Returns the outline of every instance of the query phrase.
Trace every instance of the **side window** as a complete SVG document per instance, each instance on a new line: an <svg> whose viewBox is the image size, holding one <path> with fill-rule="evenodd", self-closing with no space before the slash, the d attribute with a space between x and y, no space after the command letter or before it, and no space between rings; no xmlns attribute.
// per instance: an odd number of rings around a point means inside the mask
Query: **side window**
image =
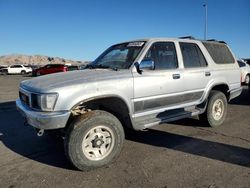
<svg viewBox="0 0 250 188"><path fill-rule="evenodd" d="M245 67L246 65L246 64L240 61L237 61L239 65L239 67Z"/></svg>
<svg viewBox="0 0 250 188"><path fill-rule="evenodd" d="M145 59L149 59L154 61L156 70L169 69L176 69L178 66L177 58L176 53L175 46L173 42L157 42L152 45L144 58Z"/></svg>
<svg viewBox="0 0 250 188"><path fill-rule="evenodd" d="M226 44L222 43L214 42L210 42L204 41L203 44L208 51L212 58L216 64L227 64L234 63L235 61L233 56Z"/></svg>
<svg viewBox="0 0 250 188"><path fill-rule="evenodd" d="M207 63L200 49L197 44L191 43L184 43L180 42L180 46L182 53L184 63L184 67L187 68L203 67L207 66Z"/></svg>
<svg viewBox="0 0 250 188"><path fill-rule="evenodd" d="M12 65L11 68L22 68L22 66L20 65Z"/></svg>

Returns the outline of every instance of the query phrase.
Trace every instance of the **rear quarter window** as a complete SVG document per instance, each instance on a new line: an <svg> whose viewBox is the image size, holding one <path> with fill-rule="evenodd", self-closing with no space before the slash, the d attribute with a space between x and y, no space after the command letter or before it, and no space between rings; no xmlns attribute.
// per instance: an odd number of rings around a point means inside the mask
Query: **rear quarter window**
<svg viewBox="0 0 250 188"><path fill-rule="evenodd" d="M234 58L232 54L228 48L224 43L214 42L202 42L205 47L216 64L231 64L235 62Z"/></svg>
<svg viewBox="0 0 250 188"><path fill-rule="evenodd" d="M246 64L240 61L237 61L240 68L241 67L245 67L246 65Z"/></svg>

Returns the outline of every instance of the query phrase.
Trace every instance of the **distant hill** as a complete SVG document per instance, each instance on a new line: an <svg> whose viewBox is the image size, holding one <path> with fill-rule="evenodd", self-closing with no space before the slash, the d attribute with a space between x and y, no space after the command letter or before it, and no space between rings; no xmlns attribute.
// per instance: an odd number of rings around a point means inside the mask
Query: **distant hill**
<svg viewBox="0 0 250 188"><path fill-rule="evenodd" d="M33 65L37 65L56 64L74 64L83 65L89 63L86 61L75 61L62 58L58 57L51 57L40 55L31 55L33 56L17 54L14 54L10 55L0 56L0 65L9 65L18 64Z"/></svg>

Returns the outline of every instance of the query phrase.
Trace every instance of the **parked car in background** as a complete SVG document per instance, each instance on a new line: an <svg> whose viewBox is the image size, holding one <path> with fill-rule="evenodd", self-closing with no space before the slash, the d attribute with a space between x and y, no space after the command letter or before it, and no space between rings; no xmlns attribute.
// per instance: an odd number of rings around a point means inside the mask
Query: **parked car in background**
<svg viewBox="0 0 250 188"><path fill-rule="evenodd" d="M9 66L5 65L0 65L0 70L3 68L7 68Z"/></svg>
<svg viewBox="0 0 250 188"><path fill-rule="evenodd" d="M54 73L60 72L64 72L68 71L67 65L66 67L64 64L48 64L43 67L36 69L34 69L32 74L34 75L32 76L37 76L49 74Z"/></svg>
<svg viewBox="0 0 250 188"><path fill-rule="evenodd" d="M248 63L246 64L250 65L250 59L244 58L246 59L243 59L245 63Z"/></svg>
<svg viewBox="0 0 250 188"><path fill-rule="evenodd" d="M81 70L85 69L88 64L83 64L85 65L81 65L79 66L80 70Z"/></svg>
<svg viewBox="0 0 250 188"><path fill-rule="evenodd" d="M1 71L2 74L27 74L32 72L32 68L29 66L18 64L14 65L12 65L6 68L2 68Z"/></svg>
<svg viewBox="0 0 250 188"><path fill-rule="evenodd" d="M247 86L250 82L250 65L249 65L243 61L241 60L239 60L237 61L241 70L241 81L243 84L247 84Z"/></svg>
<svg viewBox="0 0 250 188"><path fill-rule="evenodd" d="M80 67L76 65L70 65L72 66L67 66L68 70L69 71L80 70Z"/></svg>

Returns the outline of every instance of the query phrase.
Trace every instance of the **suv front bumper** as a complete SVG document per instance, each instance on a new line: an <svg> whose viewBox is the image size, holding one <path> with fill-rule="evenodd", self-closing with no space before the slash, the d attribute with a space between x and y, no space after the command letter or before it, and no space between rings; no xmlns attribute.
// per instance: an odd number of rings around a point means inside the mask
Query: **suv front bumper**
<svg viewBox="0 0 250 188"><path fill-rule="evenodd" d="M66 125L68 120L71 113L70 111L49 112L43 112L35 111L31 109L25 105L23 105L19 98L17 101L16 99L16 104L17 108L21 113L27 120L28 124L38 129L42 129L46 130L53 129L64 128Z"/></svg>

